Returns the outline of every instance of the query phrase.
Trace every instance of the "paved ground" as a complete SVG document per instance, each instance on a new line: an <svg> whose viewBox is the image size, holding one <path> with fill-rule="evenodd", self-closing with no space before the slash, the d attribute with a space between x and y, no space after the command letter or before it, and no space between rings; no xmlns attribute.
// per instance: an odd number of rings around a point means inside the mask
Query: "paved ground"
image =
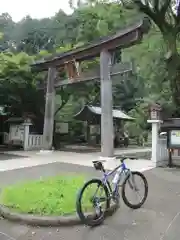
<svg viewBox="0 0 180 240"><path fill-rule="evenodd" d="M0 172L16 169L18 169L35 166L39 166L45 164L56 162L60 162L78 164L84 166L92 166L92 161L95 160L99 159L100 155L100 153L77 153L57 151L48 153L42 153L35 151L28 151L30 152L22 151L13 151L9 152L0 152ZM127 160L126 162L130 168L134 170L138 170L142 171L150 169L154 167L154 166L150 160L140 159L139 159L135 161L130 160L130 161ZM149 153L150 149L146 148L144 149L124 149L116 150L116 155L125 155L129 154L135 156L136 154ZM115 167L120 162L116 160L111 160L110 162L109 160L105 166L107 169L111 169ZM4 160L9 160L7 161Z"/></svg>
<svg viewBox="0 0 180 240"><path fill-rule="evenodd" d="M153 169L145 173L149 183L149 196L143 208L133 211L121 204L121 207L115 215L107 219L103 225L97 228L93 229L83 226L67 228L33 228L12 223L7 222L4 220L0 220L0 240L11 240L15 239L22 240L67 240L71 239L76 240L92 239L97 240L117 240L121 239L128 240L169 240L178 240L180 233L180 183L180 169L166 169L160 168L158 169ZM0 183L3 185L10 184L27 179L36 179L42 176L47 176L59 174L69 171L75 173L84 172L91 176L98 174L91 168L74 165L59 163L55 163L42 166L9 171L0 173Z"/></svg>
<svg viewBox="0 0 180 240"><path fill-rule="evenodd" d="M57 162L38 166L23 168L25 169L20 169L3 172L0 173L0 185L3 186L20 182L27 180L31 180L38 179L45 177L53 176L61 174L74 174L83 173L87 174L87 177L91 177L95 175L100 175L100 173L98 173L91 167L79 166L79 165L64 163L55 163Z"/></svg>

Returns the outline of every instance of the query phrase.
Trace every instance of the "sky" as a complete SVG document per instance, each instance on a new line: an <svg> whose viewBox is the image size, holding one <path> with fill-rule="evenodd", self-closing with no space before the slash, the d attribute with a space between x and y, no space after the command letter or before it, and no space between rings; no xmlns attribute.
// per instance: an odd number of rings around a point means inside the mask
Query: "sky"
<svg viewBox="0 0 180 240"><path fill-rule="evenodd" d="M0 14L4 12L8 12L16 23L18 21L20 20L27 15L29 15L33 18L38 18L50 17L52 16L61 9L65 11L67 14L72 12L71 11L68 4L68 0L52 0L48 1L42 0L1 0L0 7Z"/></svg>

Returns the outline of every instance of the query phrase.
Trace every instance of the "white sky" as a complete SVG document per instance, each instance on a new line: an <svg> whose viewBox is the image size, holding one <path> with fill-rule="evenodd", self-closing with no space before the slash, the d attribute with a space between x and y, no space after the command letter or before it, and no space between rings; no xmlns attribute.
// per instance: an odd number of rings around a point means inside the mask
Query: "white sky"
<svg viewBox="0 0 180 240"><path fill-rule="evenodd" d="M67 13L71 13L71 9L70 9L68 4L68 0L49 0L51 1L45 0L1 0L0 3L0 14L4 12L7 12L12 16L13 20L17 22L27 15L29 15L33 18L39 18L50 17L52 16L61 9L62 9Z"/></svg>

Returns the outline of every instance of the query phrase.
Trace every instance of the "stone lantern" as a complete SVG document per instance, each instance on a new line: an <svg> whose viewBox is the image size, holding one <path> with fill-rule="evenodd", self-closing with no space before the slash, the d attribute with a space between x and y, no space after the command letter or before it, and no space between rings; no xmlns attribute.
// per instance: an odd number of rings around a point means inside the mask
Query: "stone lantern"
<svg viewBox="0 0 180 240"><path fill-rule="evenodd" d="M153 120L160 120L161 118L161 111L162 109L160 105L158 104L152 104L150 107L150 119Z"/></svg>

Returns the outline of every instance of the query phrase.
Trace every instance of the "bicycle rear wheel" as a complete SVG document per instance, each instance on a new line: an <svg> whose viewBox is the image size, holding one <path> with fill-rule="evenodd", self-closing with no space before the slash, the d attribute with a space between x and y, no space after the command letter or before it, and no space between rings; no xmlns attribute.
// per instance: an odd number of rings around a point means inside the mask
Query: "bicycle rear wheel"
<svg viewBox="0 0 180 240"><path fill-rule="evenodd" d="M143 205L147 198L148 194L148 183L144 175L140 172L134 171L135 172L130 172L132 173L128 175L124 182L122 186L122 197L124 202L129 208L136 209L140 208ZM127 188L129 185L130 189L131 190L135 193L138 198L138 202L134 203L133 204L127 196ZM138 177L141 180L143 184L143 188L144 192L140 200L140 188L138 188L137 183L134 179Z"/></svg>
<svg viewBox="0 0 180 240"><path fill-rule="evenodd" d="M100 179L92 179L84 184L77 197L76 206L77 213L82 222L86 225L91 226L95 226L99 225L103 222L106 210L110 207L110 195L108 189L102 182ZM90 193L86 192L86 191L89 187L93 187ZM85 209L83 209L83 197L85 197ZM98 192L100 189L100 196L98 196ZM103 203L104 205L104 210L103 207ZM93 211L91 208L92 205Z"/></svg>

